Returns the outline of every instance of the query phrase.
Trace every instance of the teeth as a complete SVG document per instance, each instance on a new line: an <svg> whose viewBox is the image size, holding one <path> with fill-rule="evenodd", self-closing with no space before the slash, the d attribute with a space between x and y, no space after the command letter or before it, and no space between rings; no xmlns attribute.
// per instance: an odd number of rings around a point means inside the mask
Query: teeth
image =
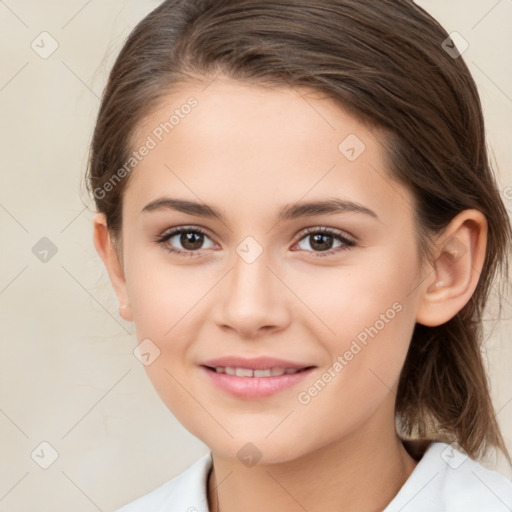
<svg viewBox="0 0 512 512"><path fill-rule="evenodd" d="M267 369L263 370L255 370L253 371L254 377L268 377L272 376L272 370L270 369Z"/></svg>
<svg viewBox="0 0 512 512"><path fill-rule="evenodd" d="M254 370L241 368L236 368L235 370L235 374L240 377L250 377L254 376L253 371Z"/></svg>
<svg viewBox="0 0 512 512"><path fill-rule="evenodd" d="M215 370L218 373L224 373L230 375L235 375L241 377L263 377L280 376L284 374L291 374L296 373L300 370L296 369L272 368L273 369L256 370L244 368L226 367L216 367Z"/></svg>

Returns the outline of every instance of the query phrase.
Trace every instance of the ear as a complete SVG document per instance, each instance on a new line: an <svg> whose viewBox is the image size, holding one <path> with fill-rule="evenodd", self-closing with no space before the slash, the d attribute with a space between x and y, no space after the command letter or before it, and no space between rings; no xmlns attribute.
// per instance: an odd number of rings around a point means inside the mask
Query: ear
<svg viewBox="0 0 512 512"><path fill-rule="evenodd" d="M422 286L419 299L416 321L426 326L438 326L448 321L460 311L470 299L476 289L485 259L488 227L486 219L483 213L477 210L472 209L463 211L452 220L438 240L436 250L437 257L430 269L430 273Z"/></svg>
<svg viewBox="0 0 512 512"><path fill-rule="evenodd" d="M127 321L133 321L133 318L128 297L126 284L123 267L109 231L107 225L105 214L101 213L97 213L94 217L93 222L93 239L95 247L103 262L107 270L111 282L119 302L119 312L122 318Z"/></svg>

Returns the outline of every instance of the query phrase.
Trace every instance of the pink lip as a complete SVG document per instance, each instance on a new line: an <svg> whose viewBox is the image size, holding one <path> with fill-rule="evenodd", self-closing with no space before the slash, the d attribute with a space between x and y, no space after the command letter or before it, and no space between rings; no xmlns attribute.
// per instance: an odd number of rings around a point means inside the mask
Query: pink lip
<svg viewBox="0 0 512 512"><path fill-rule="evenodd" d="M263 357L250 359L231 357L227 357L207 361L200 367L201 371L205 373L214 385L226 392L239 398L246 399L256 399L268 397L278 392L296 385L313 372L315 368L311 365L303 364L272 358ZM284 374L279 376L263 377L243 377L221 373L217 373L213 367L233 367L255 369L263 369L282 368L286 369L293 368L302 370L293 374Z"/></svg>

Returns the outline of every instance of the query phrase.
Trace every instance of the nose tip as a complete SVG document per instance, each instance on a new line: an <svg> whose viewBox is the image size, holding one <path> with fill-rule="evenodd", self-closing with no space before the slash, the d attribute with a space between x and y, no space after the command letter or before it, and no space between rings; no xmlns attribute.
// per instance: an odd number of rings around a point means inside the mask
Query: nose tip
<svg viewBox="0 0 512 512"><path fill-rule="evenodd" d="M216 310L216 322L221 328L235 331L242 337L253 337L260 333L267 333L284 328L289 321L289 315L284 300L282 285L270 269L265 258L261 255L250 263L243 257L237 255L236 261L221 290ZM254 254L254 248L248 240L248 253Z"/></svg>

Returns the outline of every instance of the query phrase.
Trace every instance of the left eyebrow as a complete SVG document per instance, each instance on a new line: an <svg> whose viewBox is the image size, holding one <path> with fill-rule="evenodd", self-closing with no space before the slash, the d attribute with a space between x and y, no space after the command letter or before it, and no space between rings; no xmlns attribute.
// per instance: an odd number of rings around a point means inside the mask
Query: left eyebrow
<svg viewBox="0 0 512 512"><path fill-rule="evenodd" d="M309 216L350 212L355 212L371 216L378 219L378 215L373 211L361 204L346 200L336 199L322 201L304 202L287 204L281 210L278 216L279 221L289 220L302 217ZM142 208L141 213L171 209L187 214L204 217L216 218L222 221L224 220L222 213L213 207L203 203L166 197L162 197L152 201Z"/></svg>
<svg viewBox="0 0 512 512"><path fill-rule="evenodd" d="M294 219L299 217L350 212L355 212L371 216L378 219L378 215L373 211L361 204L346 200L336 199L331 199L325 201L303 202L286 205L281 211L278 217L280 221Z"/></svg>

